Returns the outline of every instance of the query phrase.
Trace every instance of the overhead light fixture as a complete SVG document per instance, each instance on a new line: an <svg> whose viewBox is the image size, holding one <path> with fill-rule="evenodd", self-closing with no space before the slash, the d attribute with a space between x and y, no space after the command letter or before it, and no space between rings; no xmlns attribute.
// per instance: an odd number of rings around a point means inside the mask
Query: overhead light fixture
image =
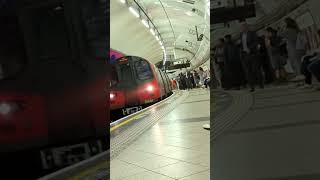
<svg viewBox="0 0 320 180"><path fill-rule="evenodd" d="M145 26L145 27L149 28L149 25L147 21L146 20L142 20L142 22Z"/></svg>
<svg viewBox="0 0 320 180"><path fill-rule="evenodd" d="M139 14L134 8L130 7L129 7L130 12L136 16L138 19L140 16Z"/></svg>
<svg viewBox="0 0 320 180"><path fill-rule="evenodd" d="M154 36L155 34L155 33L153 29L150 29L150 31Z"/></svg>
<svg viewBox="0 0 320 180"><path fill-rule="evenodd" d="M160 40L158 36L156 36L156 40L159 41Z"/></svg>
<svg viewBox="0 0 320 180"><path fill-rule="evenodd" d="M126 0L120 0L121 3L125 4L126 2Z"/></svg>
<svg viewBox="0 0 320 180"><path fill-rule="evenodd" d="M185 13L189 16L193 16L193 13L189 11L188 11Z"/></svg>
<svg viewBox="0 0 320 180"><path fill-rule="evenodd" d="M160 41L159 42L159 43L162 47L162 42Z"/></svg>
<svg viewBox="0 0 320 180"><path fill-rule="evenodd" d="M164 46L162 46L161 47L164 51Z"/></svg>
<svg viewBox="0 0 320 180"><path fill-rule="evenodd" d="M163 64L164 66L167 59L166 58L166 52L167 51L163 50L164 56L164 60Z"/></svg>

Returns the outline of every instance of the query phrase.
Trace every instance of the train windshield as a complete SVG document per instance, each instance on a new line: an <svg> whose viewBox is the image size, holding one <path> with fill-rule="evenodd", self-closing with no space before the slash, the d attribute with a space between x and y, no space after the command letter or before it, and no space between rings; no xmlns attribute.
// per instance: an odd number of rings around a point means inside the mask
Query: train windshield
<svg viewBox="0 0 320 180"><path fill-rule="evenodd" d="M153 76L152 71L148 62L144 60L140 60L140 61L135 62L135 67L137 74L138 79L141 80L148 80L153 78Z"/></svg>
<svg viewBox="0 0 320 180"><path fill-rule="evenodd" d="M131 86L134 82L134 80L132 76L132 69L130 63L131 62L124 62L126 63L121 63L116 65L116 78L113 78L118 82L115 85L123 87L126 86Z"/></svg>
<svg viewBox="0 0 320 180"><path fill-rule="evenodd" d="M25 67L26 57L25 50L24 39L17 15L15 11L15 1L4 0L0 2L0 60L0 80L8 79L9 78L13 78Z"/></svg>

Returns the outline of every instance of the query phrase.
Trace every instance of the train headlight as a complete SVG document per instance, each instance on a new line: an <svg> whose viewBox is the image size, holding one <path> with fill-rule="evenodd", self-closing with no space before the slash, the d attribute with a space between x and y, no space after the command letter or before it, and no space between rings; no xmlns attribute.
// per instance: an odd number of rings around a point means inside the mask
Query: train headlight
<svg viewBox="0 0 320 180"><path fill-rule="evenodd" d="M114 99L115 98L115 94L114 93L110 93L110 99Z"/></svg>
<svg viewBox="0 0 320 180"><path fill-rule="evenodd" d="M154 89L152 85L148 85L147 88L148 93L149 92L153 92Z"/></svg>
<svg viewBox="0 0 320 180"><path fill-rule="evenodd" d="M19 109L18 104L14 103L3 102L1 103L0 104L0 114L4 116L9 115L9 114L14 112L18 110Z"/></svg>

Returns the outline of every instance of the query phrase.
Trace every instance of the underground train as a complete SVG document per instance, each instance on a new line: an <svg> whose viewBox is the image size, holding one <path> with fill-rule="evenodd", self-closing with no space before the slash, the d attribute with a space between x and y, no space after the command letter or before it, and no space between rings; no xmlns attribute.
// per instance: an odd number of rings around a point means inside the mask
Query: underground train
<svg viewBox="0 0 320 180"><path fill-rule="evenodd" d="M3 169L3 173L12 171L10 177L23 171L24 179L34 179L38 177L88 158L109 149L109 141L107 128L109 123L109 103L105 103L110 99L105 95L106 84L108 84L108 69L105 42L108 33L105 30L107 19L103 13L107 3L102 1L82 0L70 0L60 1L46 0L38 1L34 0L8 1L0 1L0 60L0 157L2 166L9 170Z"/></svg>
<svg viewBox="0 0 320 180"><path fill-rule="evenodd" d="M163 99L171 95L172 93L172 87L171 82L167 74L145 59L139 57L133 56L125 56L120 58L113 64L112 73L112 81L110 81L110 103L111 115L120 113L121 115L125 116L140 110L145 106L154 103Z"/></svg>

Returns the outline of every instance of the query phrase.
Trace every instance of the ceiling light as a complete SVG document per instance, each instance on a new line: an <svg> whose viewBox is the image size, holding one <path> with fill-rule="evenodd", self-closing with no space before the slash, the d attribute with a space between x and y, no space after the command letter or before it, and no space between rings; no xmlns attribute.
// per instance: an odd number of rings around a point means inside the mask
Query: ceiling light
<svg viewBox="0 0 320 180"><path fill-rule="evenodd" d="M155 34L155 33L153 29L150 29L150 31L154 36Z"/></svg>
<svg viewBox="0 0 320 180"><path fill-rule="evenodd" d="M130 7L129 8L130 12L132 12L132 14L133 14L138 18L141 16L139 14L134 8Z"/></svg>
<svg viewBox="0 0 320 180"><path fill-rule="evenodd" d="M164 46L162 46L161 47L164 51Z"/></svg>
<svg viewBox="0 0 320 180"><path fill-rule="evenodd" d="M185 13L189 16L193 16L193 13L189 11Z"/></svg>
<svg viewBox="0 0 320 180"><path fill-rule="evenodd" d="M120 0L121 3L125 4L126 2L126 0Z"/></svg>
<svg viewBox="0 0 320 180"><path fill-rule="evenodd" d="M162 42L160 41L159 42L159 43L162 47Z"/></svg>
<svg viewBox="0 0 320 180"><path fill-rule="evenodd" d="M148 29L149 27L149 25L147 21L146 20L142 20L142 22Z"/></svg>
<svg viewBox="0 0 320 180"><path fill-rule="evenodd" d="M166 52L167 51L163 50L164 56L164 60L163 64L164 66L167 59L166 56Z"/></svg>
<svg viewBox="0 0 320 180"><path fill-rule="evenodd" d="M156 40L159 41L160 40L158 36L156 36Z"/></svg>

